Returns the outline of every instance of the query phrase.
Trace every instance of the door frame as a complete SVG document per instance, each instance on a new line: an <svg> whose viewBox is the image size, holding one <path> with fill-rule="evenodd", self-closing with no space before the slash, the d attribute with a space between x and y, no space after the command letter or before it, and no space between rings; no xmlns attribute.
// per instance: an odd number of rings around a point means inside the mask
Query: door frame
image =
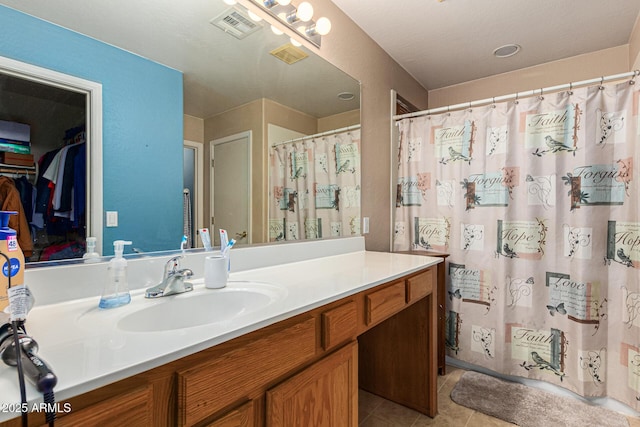
<svg viewBox="0 0 640 427"><path fill-rule="evenodd" d="M105 246L103 239L103 182L103 153L102 134L103 128L102 91L102 84L49 69L4 57L0 56L0 72L24 79L80 93L86 95L86 153L87 157L86 174L86 236L96 237L98 244L95 250L101 255Z"/></svg>
<svg viewBox="0 0 640 427"><path fill-rule="evenodd" d="M247 201L248 213L247 217L248 221L247 228L247 244L252 244L252 227L253 217L252 212L253 208L252 203L252 194L253 190L252 179L252 131L248 130L224 137L211 140L209 144L210 152L210 217L214 217L215 215L213 191L214 191L214 173L211 171L214 166L214 146L219 144L228 143L238 139L247 138L248 140L247 158L248 172L247 180L248 184ZM213 225L209 219L209 228L213 231ZM229 236L231 239L233 236Z"/></svg>
<svg viewBox="0 0 640 427"><path fill-rule="evenodd" d="M183 147L194 149L195 159L195 163L194 174L195 178L194 187L194 193L193 197L194 203L192 210L195 214L195 225L196 231L193 244L193 247L202 247L202 242L196 237L200 234L197 230L204 228L204 224L203 220L204 216L204 191L203 180L204 172L203 168L204 162L203 158L204 144L189 140L183 140Z"/></svg>

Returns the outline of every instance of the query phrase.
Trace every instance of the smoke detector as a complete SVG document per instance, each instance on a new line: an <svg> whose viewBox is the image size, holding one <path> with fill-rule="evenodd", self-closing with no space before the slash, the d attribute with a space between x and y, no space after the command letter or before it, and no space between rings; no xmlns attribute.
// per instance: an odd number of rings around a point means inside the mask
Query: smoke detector
<svg viewBox="0 0 640 427"><path fill-rule="evenodd" d="M246 12L235 7L233 7L224 11L214 18L210 20L211 24L221 29L227 33L239 39L243 39L254 32L258 31L262 27L261 23L253 21Z"/></svg>

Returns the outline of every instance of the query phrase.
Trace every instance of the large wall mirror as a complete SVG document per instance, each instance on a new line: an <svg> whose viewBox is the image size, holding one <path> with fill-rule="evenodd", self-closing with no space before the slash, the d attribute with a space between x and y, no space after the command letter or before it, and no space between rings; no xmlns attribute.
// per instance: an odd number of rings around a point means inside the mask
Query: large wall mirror
<svg viewBox="0 0 640 427"><path fill-rule="evenodd" d="M304 46L296 48L285 35L276 35L267 23L253 21L245 8L218 0L153 1L125 0L87 4L81 0L0 0L0 56L102 85L101 157L102 189L91 189L93 198L102 190L99 218L86 220L102 240L97 243L105 255L113 254L111 242L117 239L132 240L135 250L143 253L178 249L188 222L191 246L199 244L195 229L224 227L243 244L302 239L347 236L359 233L359 185L355 165L359 166L360 84ZM31 86L3 75L0 79L0 120L31 123L34 160L69 143L67 132L91 127L92 118L85 95L62 89ZM322 181L322 186L301 187L295 179L327 166L327 174L350 178L339 193L334 183ZM321 189L320 206L322 219L291 218L293 199L304 208L315 189ZM338 151L338 157L328 161L324 152L310 152L305 156L289 152L317 145L324 140L328 151ZM244 209L246 226L226 225L224 218L237 218ZM244 190L232 174L239 171L247 176ZM81 242L85 236L76 230L64 238ZM78 254L62 254L49 259L72 258ZM284 157L296 160L297 169L284 161ZM325 215L331 211L339 212L342 217ZM188 203L183 188L189 188ZM27 118L39 110L41 115Z"/></svg>

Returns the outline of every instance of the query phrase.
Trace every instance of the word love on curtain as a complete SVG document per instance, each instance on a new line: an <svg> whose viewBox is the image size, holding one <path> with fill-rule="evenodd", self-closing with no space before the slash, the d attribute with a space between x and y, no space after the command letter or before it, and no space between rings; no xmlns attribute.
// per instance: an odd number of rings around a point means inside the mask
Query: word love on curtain
<svg viewBox="0 0 640 427"><path fill-rule="evenodd" d="M501 373L548 381L585 396L609 396L640 410L640 237L638 175L637 167L640 142L639 88L628 82L600 85L442 114L399 121L399 164L394 250L429 250L449 252L446 335L449 356Z"/></svg>
<svg viewBox="0 0 640 427"><path fill-rule="evenodd" d="M341 133L282 144L271 148L270 152L269 241L312 239L356 235L360 234L360 130L349 130Z"/></svg>

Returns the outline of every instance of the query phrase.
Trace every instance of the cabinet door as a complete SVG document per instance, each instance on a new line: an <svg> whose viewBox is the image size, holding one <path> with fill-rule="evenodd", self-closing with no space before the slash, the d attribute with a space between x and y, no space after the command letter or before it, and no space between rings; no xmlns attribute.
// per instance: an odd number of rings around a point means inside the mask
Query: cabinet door
<svg viewBox="0 0 640 427"><path fill-rule="evenodd" d="M206 425L206 427L248 427L253 426L254 418L254 406L253 401L249 401L214 421Z"/></svg>
<svg viewBox="0 0 640 427"><path fill-rule="evenodd" d="M152 391L150 386L144 386L122 395L116 396L77 411L73 411L66 415L55 421L55 426L111 426L118 427L124 424L134 426L151 426L153 417L152 412ZM122 422L124 417L126 417L126 422Z"/></svg>
<svg viewBox="0 0 640 427"><path fill-rule="evenodd" d="M268 391L266 397L266 427L333 427L337 426L352 427L357 427L358 421L357 398L357 342L354 341L312 365L303 371Z"/></svg>

